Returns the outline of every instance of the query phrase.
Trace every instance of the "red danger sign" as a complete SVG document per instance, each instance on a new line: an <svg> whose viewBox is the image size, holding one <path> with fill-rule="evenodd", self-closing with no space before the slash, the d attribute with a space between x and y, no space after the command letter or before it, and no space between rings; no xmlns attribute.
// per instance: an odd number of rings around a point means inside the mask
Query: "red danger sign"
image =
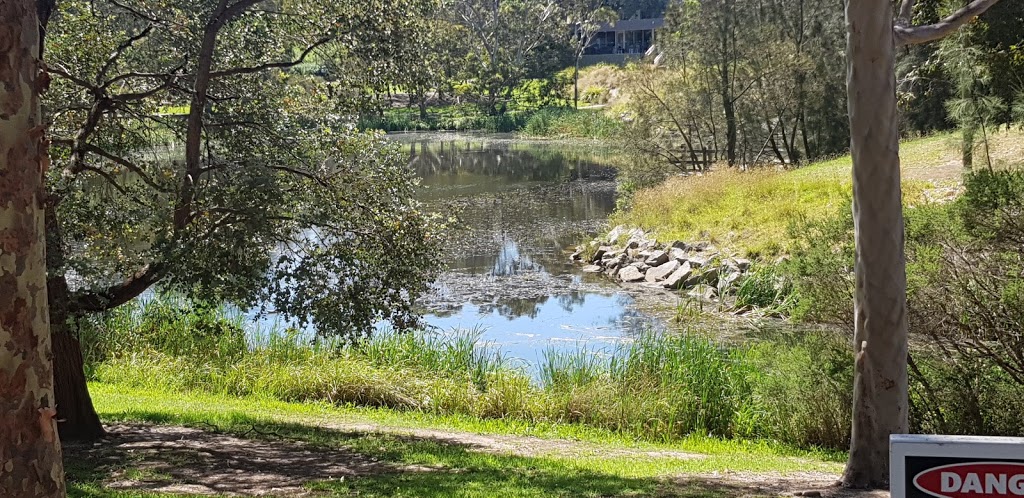
<svg viewBox="0 0 1024 498"><path fill-rule="evenodd" d="M1024 438L1002 438L966 436L895 435L890 440L890 484L891 498L1024 498Z"/></svg>
<svg viewBox="0 0 1024 498"><path fill-rule="evenodd" d="M939 466L919 473L913 478L913 483L916 488L930 495L940 498L971 498L1024 496L1024 463L1000 462L971 462Z"/></svg>

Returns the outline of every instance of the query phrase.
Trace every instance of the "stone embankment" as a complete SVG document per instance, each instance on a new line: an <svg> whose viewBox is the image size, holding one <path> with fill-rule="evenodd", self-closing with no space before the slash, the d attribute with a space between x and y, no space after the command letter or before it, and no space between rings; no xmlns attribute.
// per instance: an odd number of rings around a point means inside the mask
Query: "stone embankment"
<svg viewBox="0 0 1024 498"><path fill-rule="evenodd" d="M659 243L654 237L640 229L617 226L606 235L580 247L571 256L572 260L585 265L582 271L590 273L602 273L623 284L672 291L686 290L690 296L710 300L733 293L745 272L749 269L751 262L746 259L729 257L708 242L689 243L681 241Z"/></svg>

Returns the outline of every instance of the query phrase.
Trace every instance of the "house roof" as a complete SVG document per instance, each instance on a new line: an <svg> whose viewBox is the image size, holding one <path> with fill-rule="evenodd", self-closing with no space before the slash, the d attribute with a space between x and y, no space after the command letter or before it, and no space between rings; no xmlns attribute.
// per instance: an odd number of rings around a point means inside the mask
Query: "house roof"
<svg viewBox="0 0 1024 498"><path fill-rule="evenodd" d="M599 31L627 31L646 30L659 29L664 27L664 18L650 18L646 19L634 19L620 20L610 24L606 23L601 24Z"/></svg>

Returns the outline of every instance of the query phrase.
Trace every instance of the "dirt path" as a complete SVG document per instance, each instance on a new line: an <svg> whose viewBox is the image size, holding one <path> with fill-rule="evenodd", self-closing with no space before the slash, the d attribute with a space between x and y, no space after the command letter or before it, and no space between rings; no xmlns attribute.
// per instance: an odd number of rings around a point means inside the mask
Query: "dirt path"
<svg viewBox="0 0 1024 498"><path fill-rule="evenodd" d="M107 427L111 436L95 444L65 444L66 460L69 466L80 466L103 476L104 486L110 489L194 495L263 496L298 497L316 495L304 486L313 481L335 480L388 473L435 472L444 469L422 466L397 465L346 449L327 449L285 439L263 432L237 437L210 430L183 427L140 424L118 424ZM706 456L692 453L623 448L611 449L590 443L563 439L546 439L523 436L492 435L425 429L410 429L371 424L348 424L331 422L316 427L350 435L383 434L434 441L475 451L527 457L554 455L573 458L594 456L681 459L698 459ZM806 496L830 498L847 498L850 494L833 488L837 475L818 472L792 473L727 473L689 474L666 480L666 488L657 496L726 496L733 497L802 496L804 491L813 490ZM888 493L872 493L868 498L888 498Z"/></svg>

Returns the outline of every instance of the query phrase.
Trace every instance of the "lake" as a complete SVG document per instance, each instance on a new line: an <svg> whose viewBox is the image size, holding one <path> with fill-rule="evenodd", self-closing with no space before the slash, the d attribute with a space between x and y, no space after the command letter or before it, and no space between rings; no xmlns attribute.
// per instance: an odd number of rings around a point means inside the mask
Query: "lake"
<svg viewBox="0 0 1024 498"><path fill-rule="evenodd" d="M535 364L545 350L611 350L643 329L661 328L660 320L638 310L634 298L604 276L585 274L568 260L573 246L605 229L608 215L616 208L615 170L608 164L615 153L611 148L538 141L526 141L503 135L408 133L390 135L409 152L410 164L422 178L420 199L432 209L457 212L464 228L453 234L446 256L447 267L428 296L420 301L428 325L444 330L473 328L482 332L480 341L528 364Z"/></svg>

